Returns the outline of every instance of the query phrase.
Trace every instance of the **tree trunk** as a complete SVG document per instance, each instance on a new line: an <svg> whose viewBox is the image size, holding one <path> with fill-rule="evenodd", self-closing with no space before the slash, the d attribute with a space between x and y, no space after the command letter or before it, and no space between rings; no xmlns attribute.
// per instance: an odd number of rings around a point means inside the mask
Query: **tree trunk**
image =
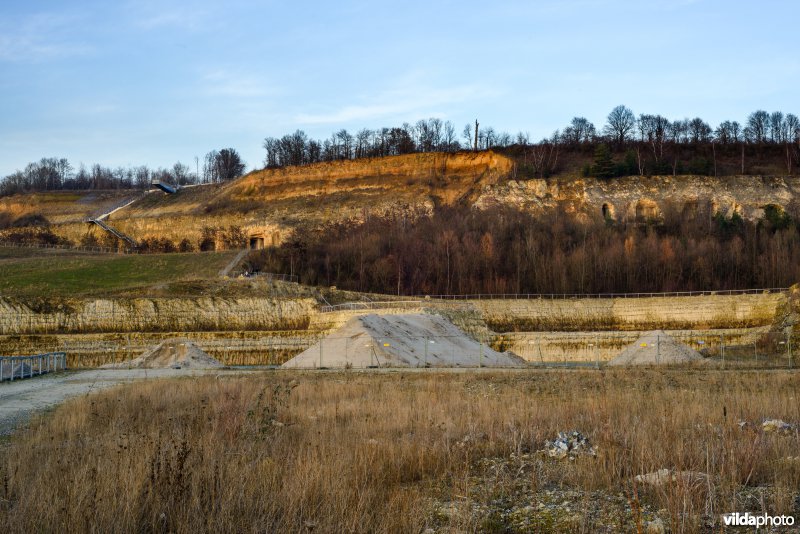
<svg viewBox="0 0 800 534"><path fill-rule="evenodd" d="M744 175L745 173L745 168L744 170L745 162L745 156L744 143L742 143L741 148L741 174Z"/></svg>

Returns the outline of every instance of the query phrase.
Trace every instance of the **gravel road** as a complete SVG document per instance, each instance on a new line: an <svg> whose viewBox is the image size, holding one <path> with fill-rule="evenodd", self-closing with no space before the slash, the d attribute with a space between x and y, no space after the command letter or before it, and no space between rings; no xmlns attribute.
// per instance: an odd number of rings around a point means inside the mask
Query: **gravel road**
<svg viewBox="0 0 800 534"><path fill-rule="evenodd" d="M204 374L219 374L221 370L151 369L98 369L82 371L71 371L18 380L0 382L0 436L11 434L17 426L26 422L33 413L53 407L71 397L84 395L113 386L138 380L175 377L198 376Z"/></svg>

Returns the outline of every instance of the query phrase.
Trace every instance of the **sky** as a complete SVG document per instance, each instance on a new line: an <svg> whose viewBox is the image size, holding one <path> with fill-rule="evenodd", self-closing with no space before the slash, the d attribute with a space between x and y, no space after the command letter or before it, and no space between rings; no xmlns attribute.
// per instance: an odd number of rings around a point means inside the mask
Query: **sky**
<svg viewBox="0 0 800 534"><path fill-rule="evenodd" d="M573 116L584 116L601 128L610 110L621 103L638 113L659 113L671 119L700 116L714 126L727 119L743 121L755 109L800 113L800 42L797 38L800 3L795 0L634 0L420 1L388 2L349 0L330 2L122 0L90 1L3 0L0 4L0 177L43 157L66 157L74 165L171 167L178 160L194 169L194 160L212 149L235 148L251 168L263 167L263 140L302 129L313 138L327 138L334 130L392 126L434 116L454 122L459 133L465 124L476 119L497 131L528 132L534 141L568 125Z"/></svg>

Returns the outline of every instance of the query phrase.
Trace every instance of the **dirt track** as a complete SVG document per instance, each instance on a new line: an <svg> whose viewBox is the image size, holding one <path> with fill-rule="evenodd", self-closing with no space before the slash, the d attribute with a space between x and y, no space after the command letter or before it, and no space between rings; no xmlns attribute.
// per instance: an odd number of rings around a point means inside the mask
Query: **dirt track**
<svg viewBox="0 0 800 534"><path fill-rule="evenodd" d="M61 373L0 383L0 436L9 435L20 424L25 422L33 413L53 407L71 397L82 395L123 383L145 379L194 376L221 372L217 370L132 369L103 369Z"/></svg>

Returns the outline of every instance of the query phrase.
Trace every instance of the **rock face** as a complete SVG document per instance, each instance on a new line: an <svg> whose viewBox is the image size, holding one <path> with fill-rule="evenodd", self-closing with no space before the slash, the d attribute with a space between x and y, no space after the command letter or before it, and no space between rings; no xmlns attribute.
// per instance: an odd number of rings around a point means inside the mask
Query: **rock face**
<svg viewBox="0 0 800 534"><path fill-rule="evenodd" d="M352 318L342 327L284 364L285 368L325 368L406 367L479 367L516 367L524 365L524 361L513 354L496 352L487 346L478 343L441 316L423 314L371 315Z"/></svg>
<svg viewBox="0 0 800 534"><path fill-rule="evenodd" d="M604 180L567 175L546 179L519 180L517 164L510 158L492 151L412 154L369 159L339 161L256 171L230 183L184 188L174 195L150 194L111 216L114 227L135 238L166 237L177 243L185 237L197 245L205 227L240 227L248 235L259 235L268 245L281 243L295 227L348 219L359 219L372 214L430 212L435 205L470 204L482 209L501 204L535 212L555 207L584 217L628 222L661 220L669 215L680 218L707 217L718 213L730 218L735 213L747 219L761 219L768 204L787 209L800 195L800 177L730 176L721 177L685 176L626 177ZM54 223L53 232L77 242L85 233L84 216L120 200L112 194L64 194L19 195L0 201L0 210L19 216L29 213L40 213Z"/></svg>
<svg viewBox="0 0 800 534"><path fill-rule="evenodd" d="M61 332L66 333L117 332L232 330L260 329L265 330L294 330L307 328L317 306L313 299L199 297L195 298L148 298L75 300L45 313L37 313L26 303L6 298L0 298L0 334L45 333Z"/></svg>
<svg viewBox="0 0 800 534"><path fill-rule="evenodd" d="M203 228L209 226L226 227L239 225L249 235L264 236L266 244L280 244L293 228L346 219L360 219L371 214L430 212L436 203L448 205L461 201L473 203L478 195L482 184L496 184L511 174L514 165L511 159L491 151L450 153L424 153L368 159L339 161L256 171L223 186L187 188L175 195L151 195L114 215L115 226L122 231L138 237L161 236L176 240L186 237L195 242L200 238Z"/></svg>
<svg viewBox="0 0 800 534"><path fill-rule="evenodd" d="M764 207L771 204L784 209L800 196L800 176L779 177L745 176L721 177L691 176L664 176L642 177L635 176L605 180L586 178L563 177L522 181L507 181L497 185L486 184L476 202L476 206L512 205L535 211L555 207L593 217L602 217L609 220L633 222L662 219L668 212L683 219L718 214L729 218L735 213L746 219L760 219L764 214Z"/></svg>

